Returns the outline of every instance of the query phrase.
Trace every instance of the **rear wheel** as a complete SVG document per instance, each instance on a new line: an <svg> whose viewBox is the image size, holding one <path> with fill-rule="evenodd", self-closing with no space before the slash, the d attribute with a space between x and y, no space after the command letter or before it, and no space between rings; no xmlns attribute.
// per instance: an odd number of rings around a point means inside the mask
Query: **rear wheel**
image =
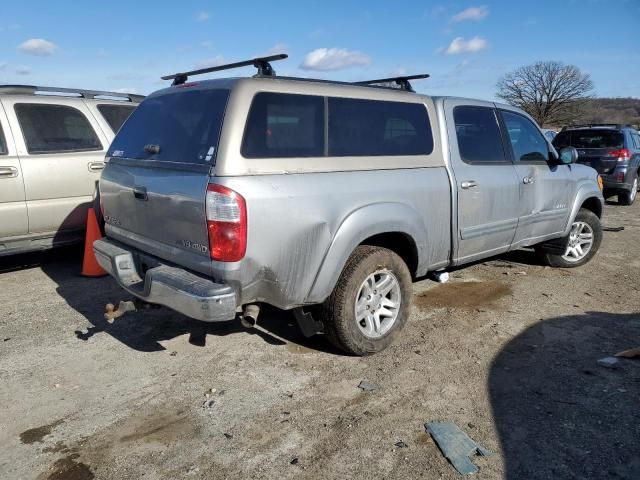
<svg viewBox="0 0 640 480"><path fill-rule="evenodd" d="M392 251L381 247L359 246L350 257L331 295L320 308L320 316L329 339L335 346L349 353L362 356L378 352L389 346L407 321L410 311L412 293L410 272L402 259Z"/></svg>
<svg viewBox="0 0 640 480"><path fill-rule="evenodd" d="M554 267L569 268L577 267L585 264L593 258L599 248L602 238L602 227L599 218L592 211L585 209L580 209L571 227L570 233L566 240L564 247L564 253L550 253L541 251L541 256L547 264Z"/></svg>
<svg viewBox="0 0 640 480"><path fill-rule="evenodd" d="M618 199L620 204L628 206L633 204L637 196L638 188L638 175L635 175L634 180L633 178L632 189L623 191L618 194Z"/></svg>

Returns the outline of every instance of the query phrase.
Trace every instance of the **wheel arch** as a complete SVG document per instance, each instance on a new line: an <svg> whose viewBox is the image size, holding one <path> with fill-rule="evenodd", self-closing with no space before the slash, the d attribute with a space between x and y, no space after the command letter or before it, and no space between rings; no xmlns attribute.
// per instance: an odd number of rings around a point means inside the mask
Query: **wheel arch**
<svg viewBox="0 0 640 480"><path fill-rule="evenodd" d="M585 208L591 211L601 219L604 205L604 199L601 192L594 182L584 182L578 187L577 192L574 198L572 209L567 222L563 235L564 236L569 234L572 224L580 209Z"/></svg>
<svg viewBox="0 0 640 480"><path fill-rule="evenodd" d="M320 303L329 296L353 251L360 245L370 245L388 248L396 253L404 260L413 276L420 274L427 241L427 232L421 218L415 210L407 205L399 203L378 203L359 208L347 216L338 228L316 276L305 303Z"/></svg>

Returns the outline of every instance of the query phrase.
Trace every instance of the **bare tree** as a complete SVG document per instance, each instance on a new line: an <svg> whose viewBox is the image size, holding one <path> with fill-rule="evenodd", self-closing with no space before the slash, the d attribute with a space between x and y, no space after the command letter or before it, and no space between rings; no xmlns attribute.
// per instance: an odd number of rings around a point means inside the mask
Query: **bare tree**
<svg viewBox="0 0 640 480"><path fill-rule="evenodd" d="M558 126L569 123L575 119L584 99L589 98L593 85L589 75L581 72L578 67L553 61L547 61L521 67L504 75L497 83L497 96L508 103L521 108L531 115L541 126L549 125Z"/></svg>

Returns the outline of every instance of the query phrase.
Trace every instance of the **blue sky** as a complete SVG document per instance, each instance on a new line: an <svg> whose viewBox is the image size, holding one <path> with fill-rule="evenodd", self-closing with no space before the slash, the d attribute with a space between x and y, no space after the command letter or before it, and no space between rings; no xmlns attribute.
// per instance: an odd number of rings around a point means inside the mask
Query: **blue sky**
<svg viewBox="0 0 640 480"><path fill-rule="evenodd" d="M640 96L640 0L570 0L449 2L370 0L366 2L322 0L254 2L248 0L232 2L183 1L164 6L164 2L139 1L81 2L66 0L7 2L0 18L0 82L128 91L147 94L168 84L159 80L160 75L276 52L289 53L290 59L273 64L279 74L353 81L402 73L431 73L432 79L414 83L417 91L439 95L457 95L493 99L498 76L519 66L541 60L556 60L573 64L592 75L598 96ZM252 75L251 68L211 76Z"/></svg>

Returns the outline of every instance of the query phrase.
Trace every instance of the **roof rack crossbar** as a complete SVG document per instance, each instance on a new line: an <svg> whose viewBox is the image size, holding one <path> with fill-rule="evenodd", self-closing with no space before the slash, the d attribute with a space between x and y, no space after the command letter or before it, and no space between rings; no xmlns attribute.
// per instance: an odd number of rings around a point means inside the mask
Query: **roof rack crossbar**
<svg viewBox="0 0 640 480"><path fill-rule="evenodd" d="M91 90L68 88L49 87L29 85L0 85L0 93L11 94L19 94L36 95L37 93L56 94L67 94L90 99L94 99L100 97L109 97L136 102L140 101L145 97L142 95L105 91Z"/></svg>
<svg viewBox="0 0 640 480"><path fill-rule="evenodd" d="M411 85L410 80L424 79L431 77L429 74L417 74L419 75L403 76L394 77L379 79L372 80L352 82L357 85L371 85L389 83L394 83L398 85L400 89L411 92L415 92Z"/></svg>
<svg viewBox="0 0 640 480"><path fill-rule="evenodd" d="M253 58L253 59L222 65L199 69L191 71L178 73L161 77L162 80L173 80L172 86L184 84L187 81L189 76L198 75L213 72L249 66L253 66L257 68L257 76L275 76L275 72L271 66L270 62L288 58L288 54L278 54L269 56Z"/></svg>

